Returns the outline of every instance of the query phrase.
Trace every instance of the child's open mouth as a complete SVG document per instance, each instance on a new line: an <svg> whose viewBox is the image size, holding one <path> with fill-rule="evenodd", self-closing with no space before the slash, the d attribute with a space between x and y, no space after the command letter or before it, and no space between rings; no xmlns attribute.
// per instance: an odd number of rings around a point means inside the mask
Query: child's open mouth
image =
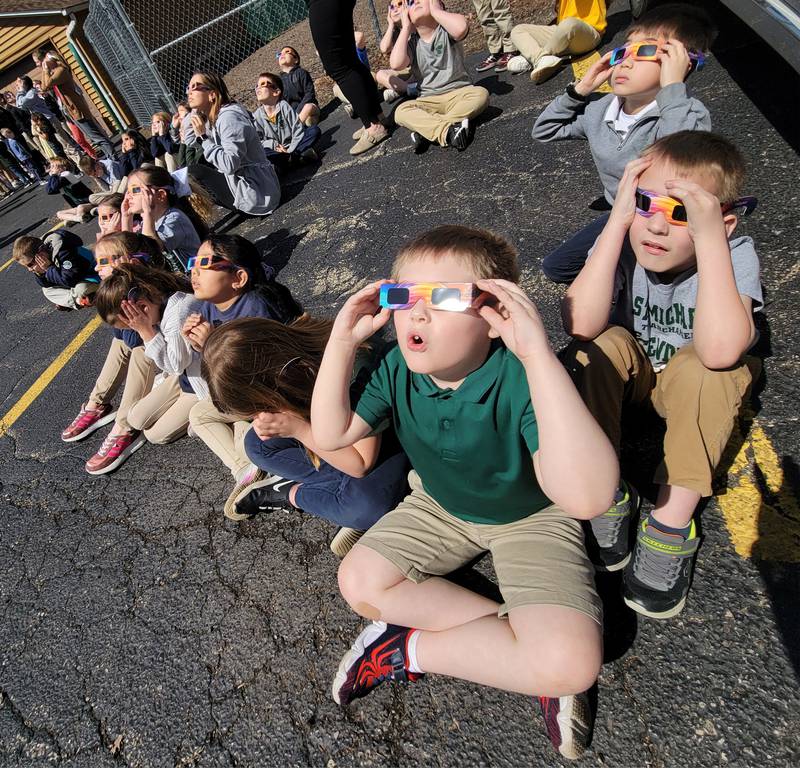
<svg viewBox="0 0 800 768"><path fill-rule="evenodd" d="M667 252L667 249L659 244L652 241L644 240L642 243L643 248L650 254L658 256L662 255Z"/></svg>
<svg viewBox="0 0 800 768"><path fill-rule="evenodd" d="M407 340L407 347L410 351L423 352L426 348L426 342L419 334L413 333L409 333Z"/></svg>

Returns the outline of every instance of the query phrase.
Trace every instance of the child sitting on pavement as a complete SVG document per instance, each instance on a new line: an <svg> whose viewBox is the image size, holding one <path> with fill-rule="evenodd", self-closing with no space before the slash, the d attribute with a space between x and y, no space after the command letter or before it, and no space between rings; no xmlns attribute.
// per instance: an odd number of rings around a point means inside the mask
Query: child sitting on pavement
<svg viewBox="0 0 800 768"><path fill-rule="evenodd" d="M317 100L314 82L309 72L300 65L300 57L296 49L290 46L284 46L277 55L277 60L281 73L284 97L306 127L314 126L319 123L321 113Z"/></svg>
<svg viewBox="0 0 800 768"><path fill-rule="evenodd" d="M715 34L710 19L702 8L681 4L666 4L648 12L630 26L625 45L608 52L589 68L581 80L568 86L537 118L532 132L533 138L543 142L566 139L586 139L604 187L604 195L608 205L613 203L619 181L627 163L660 137L682 130L711 130L709 111L699 100L688 96L684 80L701 65ZM608 218L606 213L574 235L543 260L542 270L552 281L569 283L578 274L594 241L602 230ZM613 92L604 96L593 92L607 80Z"/></svg>
<svg viewBox="0 0 800 768"><path fill-rule="evenodd" d="M18 238L14 241L12 255L14 260L33 273L46 298L62 310L71 310L91 306L91 296L97 289L97 278L94 268L94 260L90 251L84 247L80 237L64 229L59 229L40 238L26 235Z"/></svg>
<svg viewBox="0 0 800 768"><path fill-rule="evenodd" d="M415 98L418 94L417 84L413 81L411 69L407 66L400 70L388 69L381 69L374 73L374 77L379 86L383 89L383 100L389 104L404 96ZM405 0L390 0L387 11L387 28L379 43L379 48L384 55L390 56L392 49L401 29L402 23L402 9L405 4Z"/></svg>
<svg viewBox="0 0 800 768"><path fill-rule="evenodd" d="M659 140L627 166L607 223L583 269L568 290L561 309L566 332L575 338L564 354L564 362L587 406L619 450L622 412L631 405L650 404L666 422L663 459L656 472L657 495L653 511L637 526L637 494L621 480L615 503L606 514L591 521L596 565L605 571L624 568L624 601L639 614L666 619L682 611L690 585L699 539L693 517L700 500L712 494L712 478L760 362L745 355L756 339L753 315L763 304L758 260L750 237L729 240L737 224L737 213L753 210L754 198L740 198L745 166L741 154L727 139L705 132L683 131ZM637 536L630 555L634 530Z"/></svg>
<svg viewBox="0 0 800 768"><path fill-rule="evenodd" d="M577 757L586 746L591 716L585 691L594 684L602 659L601 605L594 586L594 571L586 554L579 520L604 514L613 496L618 466L612 446L587 409L549 345L538 311L518 286L517 253L507 241L487 231L446 225L420 235L397 254L391 284L374 283L350 297L336 318L315 385L311 409L312 437L323 451L350 446L390 418L414 470L410 475L411 495L368 530L343 561L339 571L340 591L355 612L372 621L344 656L333 683L333 697L341 705L368 694L379 682L416 680L424 673L438 673L539 698L550 738L564 757ZM351 406L349 385L357 348L389 320L392 308L397 339ZM503 605L441 578L489 550L504 601Z"/></svg>
<svg viewBox="0 0 800 768"><path fill-rule="evenodd" d="M423 152L431 143L454 147L460 151L466 149L472 137L472 128L469 121L483 112L488 104L489 94L485 88L473 85L465 67L462 40L468 35L469 25L465 16L443 10L440 0L418 0L409 8L406 4L401 8L402 26L390 56L391 69L399 70L410 65L419 89L419 98L399 105L394 114L396 123L409 129L416 153Z"/></svg>
<svg viewBox="0 0 800 768"><path fill-rule="evenodd" d="M255 91L259 107L252 113L261 142L268 159L275 165L278 172L285 171L290 164L300 162L313 162L320 159L313 145L319 140L321 132L317 124L306 128L289 104L283 97L283 83L280 77L271 73L261 73Z"/></svg>

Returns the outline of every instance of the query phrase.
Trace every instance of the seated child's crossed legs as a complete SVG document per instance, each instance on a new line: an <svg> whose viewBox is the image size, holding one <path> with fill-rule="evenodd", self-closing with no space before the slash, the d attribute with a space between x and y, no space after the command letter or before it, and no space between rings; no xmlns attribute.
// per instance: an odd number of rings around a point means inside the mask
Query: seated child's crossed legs
<svg viewBox="0 0 800 768"><path fill-rule="evenodd" d="M405 102L395 110L395 120L397 124L419 134L429 141L437 143L441 146L447 146L448 128L464 119L471 119L481 114L487 107L489 100L489 93L485 88L478 86L465 86L446 93L430 96L421 96L414 100Z"/></svg>
<svg viewBox="0 0 800 768"><path fill-rule="evenodd" d="M411 473L412 494L371 528L343 561L338 575L341 593L355 611L366 618L422 630L416 640L416 660L419 671L438 673L524 694L555 697L581 693L594 684L602 661L601 605L594 587L594 572L584 550L580 524L553 505L515 523L479 526L451 516L423 491L418 478ZM442 578L487 550L491 552L504 605L477 594Z"/></svg>

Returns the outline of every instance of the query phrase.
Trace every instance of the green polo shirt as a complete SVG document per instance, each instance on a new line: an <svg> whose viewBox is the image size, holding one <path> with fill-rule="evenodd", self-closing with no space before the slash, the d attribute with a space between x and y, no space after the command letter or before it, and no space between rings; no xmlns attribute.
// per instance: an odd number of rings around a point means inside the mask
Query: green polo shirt
<svg viewBox="0 0 800 768"><path fill-rule="evenodd" d="M428 375L410 372L396 343L389 348L359 395L354 395L354 411L373 428L391 417L398 438L429 495L454 516L474 523L501 524L519 520L551 504L537 482L531 456L538 448L538 431L525 372L519 360L500 342L494 342L485 363L467 377L457 389L439 389Z"/></svg>

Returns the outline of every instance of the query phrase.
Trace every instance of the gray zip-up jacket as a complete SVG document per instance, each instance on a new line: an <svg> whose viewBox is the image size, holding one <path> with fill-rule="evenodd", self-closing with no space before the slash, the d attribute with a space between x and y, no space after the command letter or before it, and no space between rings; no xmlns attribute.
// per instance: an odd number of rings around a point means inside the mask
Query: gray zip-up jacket
<svg viewBox="0 0 800 768"><path fill-rule="evenodd" d="M202 143L204 158L219 172L224 175L234 198L234 205L240 211L253 215L267 215L274 211L280 200L280 184L273 166L267 159L260 141L250 113L238 103L221 106L215 125L211 127L206 138Z"/></svg>
<svg viewBox="0 0 800 768"><path fill-rule="evenodd" d="M252 113L262 146L268 150L275 150L276 145L283 145L289 153L294 152L304 135L304 128L297 114L286 100L281 100L277 105L278 109L276 122L272 123L267 117L263 106L259 106L257 110Z"/></svg>
<svg viewBox="0 0 800 768"><path fill-rule="evenodd" d="M688 96L685 83L676 83L663 87L656 96L657 107L647 112L623 135L616 131L612 121L606 121L605 116L610 103L616 97L611 94L602 96L595 94L586 101L574 99L565 92L553 100L537 118L532 131L532 138L543 142L565 139L587 139L604 188L605 198L612 204L627 162L640 155L644 149L662 137L683 130L711 130L711 119L708 111L701 101Z"/></svg>

